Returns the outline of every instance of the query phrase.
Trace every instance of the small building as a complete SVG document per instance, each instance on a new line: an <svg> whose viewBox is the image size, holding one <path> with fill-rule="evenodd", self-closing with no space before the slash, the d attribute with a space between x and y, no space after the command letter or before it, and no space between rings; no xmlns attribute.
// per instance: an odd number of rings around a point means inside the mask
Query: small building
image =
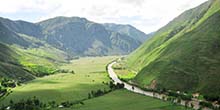
<svg viewBox="0 0 220 110"><path fill-rule="evenodd" d="M197 98L201 95L199 93L196 93L192 94L193 98Z"/></svg>

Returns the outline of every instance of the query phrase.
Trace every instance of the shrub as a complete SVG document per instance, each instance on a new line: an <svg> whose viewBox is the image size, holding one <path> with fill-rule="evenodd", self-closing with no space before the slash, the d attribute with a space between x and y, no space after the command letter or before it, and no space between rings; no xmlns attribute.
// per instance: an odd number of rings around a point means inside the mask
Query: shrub
<svg viewBox="0 0 220 110"><path fill-rule="evenodd" d="M203 107L213 108L213 105L209 102L208 102L203 101L198 104Z"/></svg>
<svg viewBox="0 0 220 110"><path fill-rule="evenodd" d="M209 95L204 95L205 100L214 102L215 101L220 101L220 96L216 96L212 95L213 96Z"/></svg>

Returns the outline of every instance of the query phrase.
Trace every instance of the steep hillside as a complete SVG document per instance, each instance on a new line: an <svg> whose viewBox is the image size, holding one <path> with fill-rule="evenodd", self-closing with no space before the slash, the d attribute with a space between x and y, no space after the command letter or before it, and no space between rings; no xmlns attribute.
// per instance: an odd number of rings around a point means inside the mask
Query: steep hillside
<svg viewBox="0 0 220 110"><path fill-rule="evenodd" d="M64 63L69 56L64 52L53 47L45 42L38 39L32 36L29 36L25 34L19 34L17 28L21 30L22 30L21 25L16 25L17 22L14 22L10 20L0 18L0 23L0 50L1 48L0 57L1 55L0 62L0 76L3 77L15 79L21 81L25 81L30 80L36 77L37 76L43 76L45 75L54 73L58 68L58 64ZM26 33L25 31L21 31L21 32ZM28 30L24 29L25 30L28 32Z"/></svg>
<svg viewBox="0 0 220 110"><path fill-rule="evenodd" d="M43 76L45 75L52 74L58 70L59 70L59 65L61 65L64 63L66 63L69 56L65 53L49 45L45 44L40 46L35 44L42 44L42 42L37 42L32 39L31 42L33 44L28 47L23 47L19 45L15 44L11 45L4 43L0 43L0 51L1 49L0 56L0 77L3 77L15 79L24 82L22 81L27 81L39 76ZM22 35L26 42L27 40L28 42L28 36L24 37L24 35Z"/></svg>
<svg viewBox="0 0 220 110"><path fill-rule="evenodd" d="M180 15L172 21L162 28L157 31L152 38L147 41L131 54L128 59L129 60L128 63L130 67L135 67L132 69L138 70L138 71L146 65L150 63L153 59L155 59L157 55L156 55L151 52L158 50L161 45L176 35L181 35L185 33L186 30L187 32L189 27L190 29L194 23L198 21L199 15L201 19L201 17L206 13L210 6L211 2L212 1L209 1L193 9L187 11ZM134 64L136 65L133 65Z"/></svg>
<svg viewBox="0 0 220 110"><path fill-rule="evenodd" d="M88 20L84 18L72 17L57 17L38 23L42 28L44 37L44 38L48 43L58 48L74 54L77 55L84 55L88 56L103 55L121 54L125 54L129 53L138 47L141 43L137 40L129 36L112 31L106 30L104 26L101 24L96 23L89 21Z"/></svg>
<svg viewBox="0 0 220 110"><path fill-rule="evenodd" d="M0 44L0 52L1 50L0 57L0 77L17 79L17 80L24 81L32 79L34 79L34 76L30 73L32 72L30 72L23 68L24 67L20 64L19 63L18 59L17 61L18 54L15 52L9 47L1 43Z"/></svg>
<svg viewBox="0 0 220 110"><path fill-rule="evenodd" d="M196 92L198 91L204 94L214 95L218 95L220 90L220 81L218 80L220 77L220 56L219 58L220 52L220 43L218 42L220 39L220 23L219 25L220 17L220 0L211 0L193 9L187 11L182 14L176 18L167 25L156 32L155 36L145 43L128 57L128 66L140 72L138 74L133 81L145 87L148 86L155 88L163 88L175 90L187 91Z"/></svg>
<svg viewBox="0 0 220 110"><path fill-rule="evenodd" d="M150 38L152 35L153 37L153 33L147 35L143 32L130 25L124 25L109 23L105 23L107 24L103 24L106 29L111 31L118 32L118 33L126 35L138 40L138 41L143 42Z"/></svg>

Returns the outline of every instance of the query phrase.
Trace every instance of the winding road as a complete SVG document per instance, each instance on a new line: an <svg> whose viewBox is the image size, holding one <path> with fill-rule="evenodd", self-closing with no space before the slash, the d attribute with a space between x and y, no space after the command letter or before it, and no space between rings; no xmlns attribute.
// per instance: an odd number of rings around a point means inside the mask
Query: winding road
<svg viewBox="0 0 220 110"><path fill-rule="evenodd" d="M154 97L153 92L148 92L141 89L135 86L133 86L127 83L120 80L114 71L112 67L116 62L112 62L112 63L108 65L108 73L110 77L111 77L115 84L118 83L123 83L124 84L124 88L130 91L141 94L152 97Z"/></svg>

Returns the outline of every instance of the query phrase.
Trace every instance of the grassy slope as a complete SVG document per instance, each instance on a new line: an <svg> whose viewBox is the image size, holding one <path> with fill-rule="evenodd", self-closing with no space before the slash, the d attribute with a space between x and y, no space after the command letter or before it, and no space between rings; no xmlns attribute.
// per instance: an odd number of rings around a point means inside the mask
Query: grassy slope
<svg viewBox="0 0 220 110"><path fill-rule="evenodd" d="M118 77L122 79L127 80L133 79L136 75L134 72L128 71L130 70L125 69L117 70L119 69L114 69L114 70Z"/></svg>
<svg viewBox="0 0 220 110"><path fill-rule="evenodd" d="M43 46L36 48L29 48L25 49L14 46L13 47L19 55L17 58L20 64L24 66L24 68L25 68L30 71L35 75L45 74L49 74L52 73L58 69L60 64L68 62L64 59L67 58L65 53L54 48L50 46Z"/></svg>
<svg viewBox="0 0 220 110"><path fill-rule="evenodd" d="M6 98L2 103L8 103L10 99L12 99L16 101L25 98L36 96L45 102L54 100L59 103L63 101L72 100L76 100L83 99L88 97L88 93L92 90L104 89L104 87L107 91L108 87L108 86L103 84L102 82L109 82L109 78L108 78L106 73L105 72L105 65L109 62L116 58L116 57L99 57L95 58L84 58L77 60L73 60L72 64L65 65L61 68L72 70L76 71L75 72L75 74L66 73L60 74L51 75L46 77L40 78L34 79L36 80L31 81L24 85L13 89L13 93Z"/></svg>
<svg viewBox="0 0 220 110"><path fill-rule="evenodd" d="M25 80L29 80L34 78L35 77L30 74L24 69L23 70L22 64L21 66L16 58L19 56L15 51L14 53L13 49L8 46L4 44L0 43L0 52L1 50L0 55L0 78L3 77L16 79Z"/></svg>
<svg viewBox="0 0 220 110"><path fill-rule="evenodd" d="M85 101L85 105L80 106L76 106L72 108L68 109L63 109L66 110L73 110L71 109L78 110L185 110L185 108L183 107L174 105L168 102L166 102L156 99L132 93L126 90L118 90L103 96L89 100Z"/></svg>
<svg viewBox="0 0 220 110"><path fill-rule="evenodd" d="M185 26L185 28L176 32L179 32L176 34L184 34L184 31L188 30L192 25L193 22L195 22L198 15L202 16L208 10L210 6L211 2L208 2L201 5L201 6L187 11L182 14L176 18L168 24L156 32L153 37L146 42L133 52L131 53L127 59L128 61L127 63L129 67L138 71L142 69L143 67L147 65L151 62L155 60L160 54L162 46L163 42L164 43L173 37L175 36L172 36L168 37L170 33L171 32L177 29L182 26Z"/></svg>
<svg viewBox="0 0 220 110"><path fill-rule="evenodd" d="M136 72L131 70L130 69L126 67L126 63L122 60L118 61L115 65L114 63L113 68L115 72L119 78L125 80L129 80L133 79L136 75Z"/></svg>
<svg viewBox="0 0 220 110"><path fill-rule="evenodd" d="M198 16L198 9L203 15L203 16L195 18L189 21L198 21L188 25L181 31L177 33L171 38L166 41L163 41L164 37L167 37L166 32L169 33L168 29L173 29L171 25L175 25L174 21L181 18L184 14L160 30L166 30L163 32L159 31L151 40L143 45L134 53L129 57L128 61L130 66L134 67L140 70L137 66L144 67L139 73L135 79L135 81L139 83L143 86L150 84L152 80L157 80L158 87L164 87L170 89L181 90L200 91L207 94L219 94L220 89L218 86L220 83L216 78L220 77L218 73L219 71L219 46L220 45L217 41L219 40L220 31L219 22L219 14L220 2L219 0L214 0L211 7L205 4L186 13L190 13L186 18L190 18L190 14L196 14L193 16ZM186 19L182 21L190 22ZM209 92L206 90L213 91L208 93ZM204 9L203 12L200 11ZM194 20L198 18L201 19ZM205 10L210 9L207 11Z"/></svg>
<svg viewBox="0 0 220 110"><path fill-rule="evenodd" d="M1 45L0 50L1 48L1 52L0 65L1 63L0 72L0 76L19 80L25 81L33 79L36 75L48 74L52 73L59 68L59 64L64 63L65 63L67 58L68 58L67 54L49 45L44 42L32 37L23 34L19 34L17 35L30 44L28 47L24 47L16 44L11 45L7 45L3 43Z"/></svg>

